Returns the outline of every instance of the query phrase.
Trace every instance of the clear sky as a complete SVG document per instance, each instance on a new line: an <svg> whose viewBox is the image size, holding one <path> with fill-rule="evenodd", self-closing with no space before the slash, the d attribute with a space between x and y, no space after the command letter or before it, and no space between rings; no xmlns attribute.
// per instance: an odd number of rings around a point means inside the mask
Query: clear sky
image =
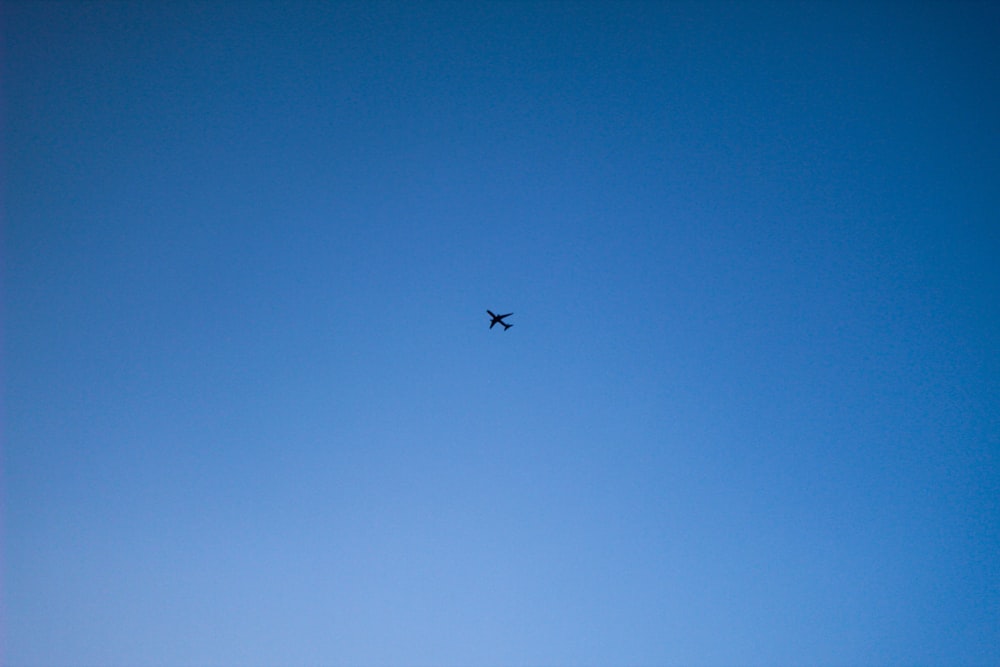
<svg viewBox="0 0 1000 667"><path fill-rule="evenodd" d="M18 667L93 665L483 666L1000 665L1000 6L994 3L39 2L9 2L2 7L3 664ZM511 330L489 329L486 309L513 313Z"/></svg>

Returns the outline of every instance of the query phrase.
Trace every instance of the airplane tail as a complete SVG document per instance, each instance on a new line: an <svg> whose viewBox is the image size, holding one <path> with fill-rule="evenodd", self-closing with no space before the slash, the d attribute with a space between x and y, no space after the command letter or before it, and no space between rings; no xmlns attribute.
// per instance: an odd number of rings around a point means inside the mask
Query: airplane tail
<svg viewBox="0 0 1000 667"><path fill-rule="evenodd" d="M505 331L513 326L512 324L508 324L503 322L500 323L503 324L504 328Z"/></svg>

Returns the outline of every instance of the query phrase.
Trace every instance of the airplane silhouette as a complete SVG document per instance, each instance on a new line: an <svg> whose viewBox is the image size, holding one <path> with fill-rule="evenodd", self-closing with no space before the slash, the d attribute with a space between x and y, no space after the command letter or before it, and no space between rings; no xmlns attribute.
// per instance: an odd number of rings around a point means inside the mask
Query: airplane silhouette
<svg viewBox="0 0 1000 667"><path fill-rule="evenodd" d="M495 324L499 323L503 326L505 331L510 328L513 324L508 324L502 320L514 313L509 313L501 315L497 315L488 309L487 312L492 319L491 323L489 328L492 329Z"/></svg>

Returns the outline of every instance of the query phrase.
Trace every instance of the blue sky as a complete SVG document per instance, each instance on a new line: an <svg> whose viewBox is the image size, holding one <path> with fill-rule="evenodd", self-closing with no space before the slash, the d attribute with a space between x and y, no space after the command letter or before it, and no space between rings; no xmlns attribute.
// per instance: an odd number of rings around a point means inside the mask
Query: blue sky
<svg viewBox="0 0 1000 667"><path fill-rule="evenodd" d="M1000 12L994 3L163 3L7 2L3 5L3 662L14 667L78 665L992 665L1000 661L1000 306ZM513 313L511 331L489 330L486 308Z"/></svg>

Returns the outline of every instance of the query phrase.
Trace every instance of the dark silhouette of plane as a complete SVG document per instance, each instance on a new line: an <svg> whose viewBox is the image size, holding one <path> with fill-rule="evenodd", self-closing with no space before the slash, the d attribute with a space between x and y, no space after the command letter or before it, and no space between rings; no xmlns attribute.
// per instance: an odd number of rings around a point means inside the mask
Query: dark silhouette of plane
<svg viewBox="0 0 1000 667"><path fill-rule="evenodd" d="M502 325L505 331L510 328L513 324L508 324L502 320L514 313L509 313L501 315L497 315L488 309L487 312L492 319L491 323L489 328L492 329L494 325L498 323Z"/></svg>

